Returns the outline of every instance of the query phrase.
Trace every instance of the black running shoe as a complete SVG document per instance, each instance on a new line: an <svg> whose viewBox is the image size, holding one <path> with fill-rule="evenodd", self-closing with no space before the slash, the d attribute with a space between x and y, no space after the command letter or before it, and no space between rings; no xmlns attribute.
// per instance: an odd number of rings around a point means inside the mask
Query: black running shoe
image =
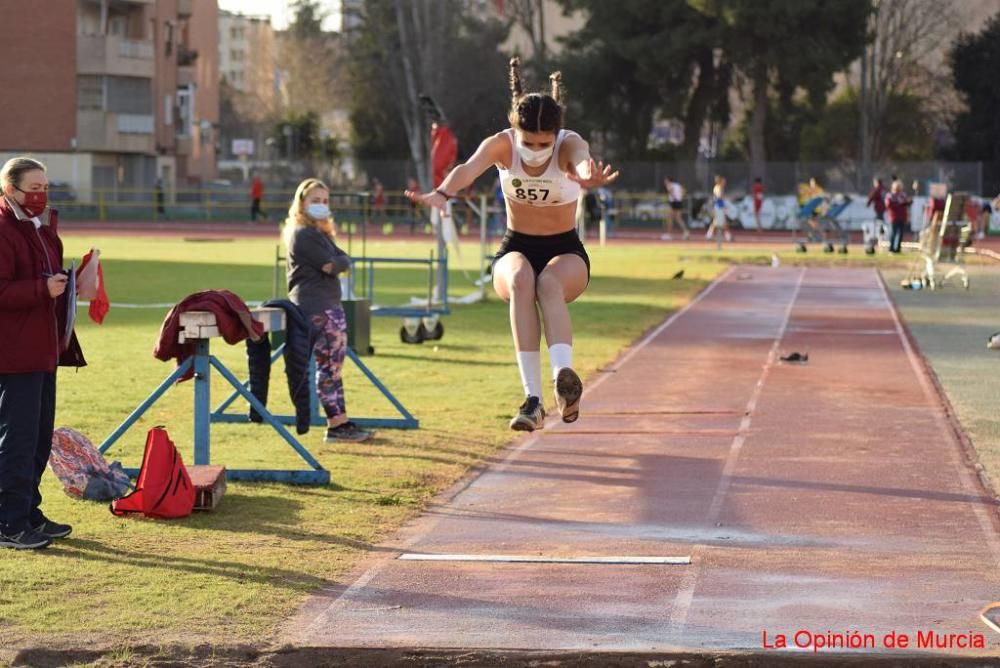
<svg viewBox="0 0 1000 668"><path fill-rule="evenodd" d="M559 370L554 384L555 388L556 404L563 421L567 423L575 422L579 416L579 405L583 390L583 384L576 372L566 367Z"/></svg>
<svg viewBox="0 0 1000 668"><path fill-rule="evenodd" d="M34 527L33 531L51 539L62 538L69 536L72 531L72 526L67 524L60 524L44 518L38 526Z"/></svg>
<svg viewBox="0 0 1000 668"><path fill-rule="evenodd" d="M539 397L529 396L520 407L517 415L514 416L509 425L512 430L519 431L532 431L544 428L545 411L542 405Z"/></svg>
<svg viewBox="0 0 1000 668"><path fill-rule="evenodd" d="M342 442L361 442L369 440L374 434L372 431L365 430L361 428L355 423L350 420L336 427L328 428L324 439L325 443Z"/></svg>
<svg viewBox="0 0 1000 668"><path fill-rule="evenodd" d="M29 529L12 535L8 535L0 534L0 548L11 548L20 550L37 549L47 548L51 544L52 539L37 532Z"/></svg>

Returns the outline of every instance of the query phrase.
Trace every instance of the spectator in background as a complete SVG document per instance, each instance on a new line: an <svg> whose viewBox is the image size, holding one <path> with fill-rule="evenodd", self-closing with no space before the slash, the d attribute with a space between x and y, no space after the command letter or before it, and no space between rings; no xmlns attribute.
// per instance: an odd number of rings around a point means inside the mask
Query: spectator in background
<svg viewBox="0 0 1000 668"><path fill-rule="evenodd" d="M53 540L69 536L73 527L48 520L40 509L42 498L38 487L50 455L56 406L56 371L58 365L82 367L86 364L74 333L65 336L67 274L62 271L63 247L57 232L57 212L47 206L48 184L44 165L28 157L16 157L7 161L0 172L0 287L0 548L35 549L47 547Z"/></svg>
<svg viewBox="0 0 1000 668"><path fill-rule="evenodd" d="M373 179L372 196L372 220L375 222L384 222L386 215L386 205L385 190L383 184L378 178Z"/></svg>
<svg viewBox="0 0 1000 668"><path fill-rule="evenodd" d="M664 186L667 192L668 200L668 209L665 221L665 232L661 237L662 240L671 240L673 228L675 224L682 230L684 240L689 239L689 231L683 220L684 196L684 192L683 188L679 182L671 180L669 176L664 179Z"/></svg>
<svg viewBox="0 0 1000 668"><path fill-rule="evenodd" d="M163 181L162 178L157 178L155 185L155 190L156 210L158 215L165 215L165 210L164 202L165 198Z"/></svg>
<svg viewBox="0 0 1000 668"><path fill-rule="evenodd" d="M886 204L885 206L886 194L881 178L875 178L873 181L873 186L868 196L866 206L872 207L875 213L876 227L876 233L878 237L884 237L885 233L884 227Z"/></svg>
<svg viewBox="0 0 1000 668"><path fill-rule="evenodd" d="M250 194L252 202L251 211L251 221L256 222L258 217L266 217L261 207L261 203L264 195L264 185L262 180L259 175L255 174L252 179Z"/></svg>
<svg viewBox="0 0 1000 668"><path fill-rule="evenodd" d="M728 227L728 220L725 210L726 203L725 194L726 179L720 175L716 175L713 189L712 204L713 219L706 232L706 239L710 239L721 230L726 241L732 241L732 236Z"/></svg>
<svg viewBox="0 0 1000 668"><path fill-rule="evenodd" d="M885 199L885 206L891 228L890 243L890 252L898 254L901 250L901 245L904 229L909 219L909 209L912 204L912 199L904 192L902 181L897 179L891 183L891 190Z"/></svg>
<svg viewBox="0 0 1000 668"><path fill-rule="evenodd" d="M939 188L938 192L932 193L926 206L924 219L932 228L937 226L942 220L946 204L946 192L943 196Z"/></svg>
<svg viewBox="0 0 1000 668"><path fill-rule="evenodd" d="M752 197L754 218L757 232L761 233L761 211L764 198L764 194L765 190L760 177L756 177L751 188L751 193Z"/></svg>
<svg viewBox="0 0 1000 668"><path fill-rule="evenodd" d="M339 275L350 270L351 260L336 244L333 218L329 206L329 188L316 178L308 178L298 185L290 207L283 233L287 254L286 273L289 299L298 306L319 332L314 348L316 364L316 390L327 417L326 442L354 441L367 441L373 433L362 429L347 417L342 371L347 349L347 326Z"/></svg>

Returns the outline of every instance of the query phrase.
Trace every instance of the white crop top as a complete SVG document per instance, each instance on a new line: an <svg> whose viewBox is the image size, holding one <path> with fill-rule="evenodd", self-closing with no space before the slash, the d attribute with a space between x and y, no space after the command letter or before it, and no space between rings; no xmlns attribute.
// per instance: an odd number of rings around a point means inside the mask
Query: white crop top
<svg viewBox="0 0 1000 668"><path fill-rule="evenodd" d="M510 140L512 156L510 169L504 169L499 163L497 166L503 192L507 199L526 205L543 207L564 205L577 202L580 192L580 185L566 177L559 168L559 154L561 145L565 138L576 133L563 129L559 131L554 144L553 152L545 172L538 176L528 175L524 170L519 153L516 149L514 130L510 129L505 132Z"/></svg>

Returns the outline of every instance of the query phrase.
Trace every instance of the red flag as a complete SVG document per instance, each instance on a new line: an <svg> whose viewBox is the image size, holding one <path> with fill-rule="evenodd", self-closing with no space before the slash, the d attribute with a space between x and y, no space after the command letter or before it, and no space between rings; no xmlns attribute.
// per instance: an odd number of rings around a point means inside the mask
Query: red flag
<svg viewBox="0 0 1000 668"><path fill-rule="evenodd" d="M89 315L94 322L102 324L110 305L104 286L103 271L100 261L100 251L92 248L83 258L77 273L77 293L80 298L89 300Z"/></svg>

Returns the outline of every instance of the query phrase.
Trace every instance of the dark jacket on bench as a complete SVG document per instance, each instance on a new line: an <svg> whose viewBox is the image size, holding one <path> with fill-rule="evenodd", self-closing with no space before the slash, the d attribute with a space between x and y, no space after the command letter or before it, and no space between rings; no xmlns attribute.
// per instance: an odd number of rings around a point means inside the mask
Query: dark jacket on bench
<svg viewBox="0 0 1000 668"><path fill-rule="evenodd" d="M313 348L318 332L298 307L289 300L270 300L262 306L282 308L286 315L285 345L283 356L290 397L295 408L297 434L303 434L309 431L311 416L310 399L309 364ZM250 391L262 404L267 405L271 364L271 351L269 339L266 333L261 341L255 342L248 339L246 344L249 368ZM262 417L251 407L249 417L252 422L262 422Z"/></svg>

